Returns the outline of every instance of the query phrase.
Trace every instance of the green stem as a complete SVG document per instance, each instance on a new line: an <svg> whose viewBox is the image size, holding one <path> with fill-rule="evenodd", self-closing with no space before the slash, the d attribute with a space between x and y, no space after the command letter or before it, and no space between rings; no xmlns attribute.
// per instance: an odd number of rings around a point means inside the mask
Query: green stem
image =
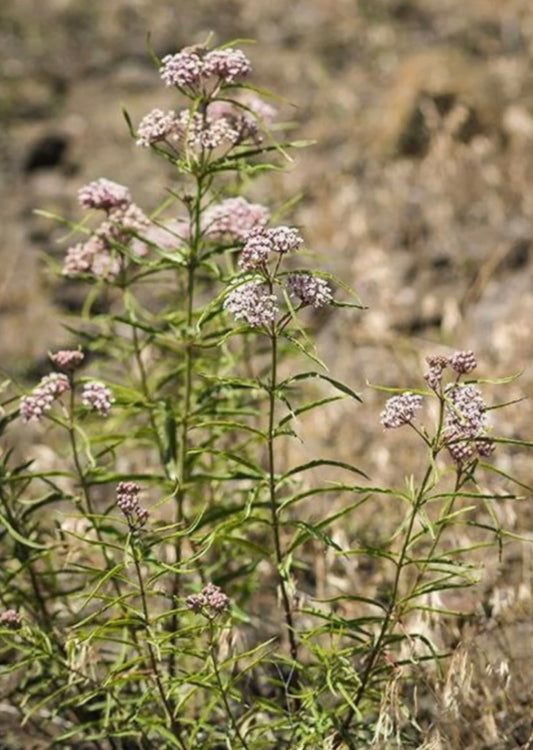
<svg viewBox="0 0 533 750"><path fill-rule="evenodd" d="M299 673L296 665L298 657L298 647L290 598L287 587L286 575L283 571L284 556L281 543L280 532L280 527L276 489L275 443L275 430L277 375L278 342L277 333L274 327L271 333L271 366L270 385L268 389L268 435L267 439L268 449L268 480L269 498L276 564L287 633L288 635L290 652L294 665L289 681L288 687L299 685ZM299 701L295 701L295 707L299 708Z"/></svg>
<svg viewBox="0 0 533 750"><path fill-rule="evenodd" d="M397 618L396 613L401 576L404 566L415 522L420 509L424 503L426 488L433 471L433 463L435 456L434 452L414 501L405 536L398 561L389 605L384 616L378 636L369 655L353 704L349 709L341 726L338 731L333 743L333 750L339 748L342 742L346 740L348 731L357 708L364 696L375 665L382 652L383 643L388 633L391 622L393 629Z"/></svg>
<svg viewBox="0 0 533 750"><path fill-rule="evenodd" d="M196 273L201 236L201 205L203 193L203 174L198 174L196 178L196 193L191 212L192 233L187 268L187 285L186 294L187 302L185 335L187 339L185 349L183 400L178 473L179 472L179 486L176 496L176 513L175 520L179 532L185 521L185 502L189 479L188 452L188 438L192 397L194 353L192 337L192 330L194 319L194 300ZM183 554L181 533L177 534L175 542L175 564L176 568L172 585L173 612L170 623L171 640L168 667L170 678L174 677L176 668L176 646L177 632L179 628L178 615L175 607L181 592L181 575L180 570Z"/></svg>
<svg viewBox="0 0 533 750"><path fill-rule="evenodd" d="M181 747L185 750L188 750L182 737L180 724L174 717L174 712L172 704L165 691L159 670L157 661L154 649L150 640L151 636L151 622L148 610L146 592L139 561L133 539L133 530L130 528L130 547L132 554L138 582L146 636L146 645L154 679L168 719L169 727Z"/></svg>
<svg viewBox="0 0 533 750"><path fill-rule="evenodd" d="M212 620L209 621L210 637L210 653L216 680L224 705L228 719L233 730L240 742L244 750L249 750L249 746L241 733L231 708L228 698L226 690L222 681L218 659L216 652L215 635L215 628Z"/></svg>
<svg viewBox="0 0 533 750"><path fill-rule="evenodd" d="M164 449L155 418L152 406L152 399L148 383L148 379L142 358L142 354L139 341L138 332L133 319L131 323L133 334L133 338L134 354L140 377L141 390L146 400L148 407L150 425L157 444L161 465L168 479L168 471L166 466Z"/></svg>
<svg viewBox="0 0 533 750"><path fill-rule="evenodd" d="M96 520L95 513L89 489L81 462L78 449L74 422L75 390L75 384L72 377L69 384L71 384L70 393L68 423L68 430L72 454L78 480L81 487L86 508L85 512L85 516L89 521L93 530L95 533L101 550L105 560L106 570L110 571L114 564L110 556L99 526ZM127 614L127 609L122 602L122 593L118 582L115 576L111 576L111 582L121 609L123 614ZM132 638L135 644L138 645L135 631L132 631Z"/></svg>

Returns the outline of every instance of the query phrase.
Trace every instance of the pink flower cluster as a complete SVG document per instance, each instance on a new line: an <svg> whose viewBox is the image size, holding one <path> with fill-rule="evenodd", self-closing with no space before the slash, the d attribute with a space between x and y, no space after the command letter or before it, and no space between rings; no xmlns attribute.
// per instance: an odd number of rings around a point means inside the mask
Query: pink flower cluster
<svg viewBox="0 0 533 750"><path fill-rule="evenodd" d="M0 627L4 627L11 630L19 630L22 626L22 618L19 612L13 609L8 609L0 613Z"/></svg>
<svg viewBox="0 0 533 750"><path fill-rule="evenodd" d="M97 278L112 280L118 275L120 268L120 260L113 251L119 246L128 244L135 235L149 228L150 222L144 213L132 200L129 191L126 187L102 178L82 187L78 193L78 199L81 207L105 210L107 217L85 242L74 245L67 252L63 267L63 275L73 277L87 274ZM137 254L141 255L147 252L146 245L137 244Z"/></svg>
<svg viewBox="0 0 533 750"><path fill-rule="evenodd" d="M233 83L237 80L246 77L251 70L251 66L249 61L242 51L230 48L213 50L209 52L201 45L195 47L184 49L178 53L164 56L160 70L161 77L167 86L176 85L195 97L201 93L206 93L206 87Z"/></svg>
<svg viewBox="0 0 533 750"><path fill-rule="evenodd" d="M171 111L165 112L158 108L155 108L144 117L139 124L137 131L137 145L148 147L152 145L166 140L177 141L182 134L180 128L180 122L175 112Z"/></svg>
<svg viewBox="0 0 533 750"><path fill-rule="evenodd" d="M303 239L295 228L286 226L279 226L274 228L258 227L245 236L245 243L239 261L239 267L244 271L252 271L265 264L273 252L282 254L299 249L303 243Z"/></svg>
<svg viewBox="0 0 533 750"><path fill-rule="evenodd" d="M243 284L232 290L226 297L224 303L224 308L233 314L236 319L242 319L252 327L269 326L275 321L278 311L277 297L270 293L268 286L260 281L255 280Z"/></svg>
<svg viewBox="0 0 533 750"><path fill-rule="evenodd" d="M116 488L116 501L118 506L128 521L129 525L133 525L135 521L139 526L143 526L146 522L149 516L149 512L139 504L139 500L140 488L138 484L132 481L121 481Z"/></svg>
<svg viewBox="0 0 533 750"><path fill-rule="evenodd" d="M495 450L495 445L487 435L486 431L487 421L486 412L487 408L481 393L477 387L471 384L454 383L447 386L444 391L445 405L445 419L444 440L450 454L457 463L462 464L472 459L476 453L484 457L488 456ZM459 366L462 370L464 366L460 360Z"/></svg>
<svg viewBox="0 0 533 750"><path fill-rule="evenodd" d="M61 350L55 353L49 355L52 362L56 368L65 373L72 373L82 365L84 358L84 353L79 349L75 350Z"/></svg>
<svg viewBox="0 0 533 750"><path fill-rule="evenodd" d="M290 274L288 281L288 289L290 294L300 300L303 305L310 305L315 308L319 308L330 304L332 300L332 293L329 284L323 279L307 273Z"/></svg>
<svg viewBox="0 0 533 750"><path fill-rule="evenodd" d="M112 404L115 400L109 388L99 381L92 381L84 384L82 391L82 403L86 406L92 409L102 416L108 416Z"/></svg>
<svg viewBox="0 0 533 750"><path fill-rule="evenodd" d="M268 326L275 321L278 311L278 300L272 289L272 281L267 264L272 257L278 256L277 264L280 260L279 256L298 250L303 245L303 239L296 228L283 225L271 228L265 227L266 216L262 216L259 224L244 235L244 245L238 263L240 269L245 272L256 272L263 277L265 281L253 280L243 284L230 292L225 299L224 307L238 319L242 319L253 327ZM295 273L288 276L288 293L297 298L305 305L311 305L317 308L327 305L332 301L332 294L329 284L324 280L309 273Z"/></svg>
<svg viewBox="0 0 533 750"><path fill-rule="evenodd" d="M470 373L477 367L477 361L474 353L470 350L460 350L455 352L451 356L437 355L432 355L426 358L429 368L424 377L430 388L436 391L440 391L444 371L449 365L453 371L459 375Z"/></svg>
<svg viewBox="0 0 533 750"><path fill-rule="evenodd" d="M181 145L193 153L204 151L212 151L220 147L231 147L251 140L256 143L260 143L259 122L267 124L274 118L275 110L256 98L252 102L258 111L262 111L265 117L255 116L252 111L236 102L217 100L209 104L205 113L186 109L177 113L156 108L143 117L137 129L137 145L148 147L158 143L164 142L176 148Z"/></svg>
<svg viewBox="0 0 533 750"><path fill-rule="evenodd" d="M202 225L204 229L204 235L211 240L218 241L225 238L243 241L252 230L264 227L269 218L269 210L259 204L250 203L242 197L227 199L206 209L202 218Z"/></svg>
<svg viewBox="0 0 533 750"><path fill-rule="evenodd" d="M212 583L208 583L199 594L192 594L186 598L186 606L195 613L203 615L209 619L212 619L218 615L229 609L230 603L229 597L217 586Z"/></svg>
<svg viewBox="0 0 533 750"><path fill-rule="evenodd" d="M385 408L381 415L380 420L386 429L394 429L403 426L412 422L415 417L417 411L422 407L423 401L422 396L409 392L389 398L386 403Z"/></svg>
<svg viewBox="0 0 533 750"><path fill-rule="evenodd" d="M28 396L24 396L21 400L20 407L20 415L24 423L40 421L46 412L50 410L54 402L64 393L70 389L70 382L66 374L60 373L51 373L43 378L35 389Z"/></svg>
<svg viewBox="0 0 533 750"><path fill-rule="evenodd" d="M128 188L105 178L101 178L82 187L78 192L78 202L83 208L90 209L99 209L107 211L129 204L132 200Z"/></svg>
<svg viewBox="0 0 533 750"><path fill-rule="evenodd" d="M460 466L472 460L477 456L488 457L495 451L495 443L487 433L487 407L480 391L474 384L458 382L461 376L472 372L477 366L477 359L471 350L459 350L449 356L439 355L432 355L426 358L429 368L424 377L430 388L436 392L442 401L444 417L442 436L442 444L456 463ZM416 412L422 405L422 396L408 393L388 399L384 412L381 416L381 421L386 428L396 428L412 422ZM456 375L455 380L442 387L443 373L449 366Z"/></svg>

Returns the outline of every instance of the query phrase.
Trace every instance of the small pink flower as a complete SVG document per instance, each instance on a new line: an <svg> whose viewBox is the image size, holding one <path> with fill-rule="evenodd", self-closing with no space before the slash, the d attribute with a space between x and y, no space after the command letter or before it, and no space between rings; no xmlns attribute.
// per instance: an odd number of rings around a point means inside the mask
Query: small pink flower
<svg viewBox="0 0 533 750"><path fill-rule="evenodd" d="M203 62L203 76L214 75L226 83L233 83L238 79L246 77L251 72L251 66L250 62L244 53L240 50L229 48L218 50L213 50L206 55Z"/></svg>
<svg viewBox="0 0 533 750"><path fill-rule="evenodd" d="M297 230L293 227L283 226L284 225L265 230L272 244L272 249L276 252L283 254L289 252L297 250L303 245L303 239Z"/></svg>
<svg viewBox="0 0 533 750"><path fill-rule="evenodd" d="M201 81L204 67L202 57L194 50L184 50L173 55L166 55L162 60L162 65L160 69L160 76L167 86L172 86L176 85L182 88L191 88L195 89Z"/></svg>
<svg viewBox="0 0 533 750"><path fill-rule="evenodd" d="M229 609L230 603L229 597L217 586L212 583L208 583L199 594L192 594L186 598L186 606L195 613L204 615L207 619L212 619L218 615Z"/></svg>
<svg viewBox="0 0 533 750"><path fill-rule="evenodd" d="M253 327L268 326L275 321L278 309L276 296L270 293L268 287L260 281L251 281L232 290L227 296L224 302L224 308L233 314L237 319L241 319Z"/></svg>
<svg viewBox="0 0 533 750"><path fill-rule="evenodd" d="M472 350L465 350L463 351L456 351L448 360L450 365L455 372L459 374L466 374L472 372L477 366L477 360Z"/></svg>
<svg viewBox="0 0 533 750"><path fill-rule="evenodd" d="M86 406L94 410L102 416L108 416L112 404L115 401L109 388L99 381L92 381L84 384L82 392L82 403Z"/></svg>
<svg viewBox="0 0 533 750"><path fill-rule="evenodd" d="M146 522L149 516L149 512L139 504L139 500L140 488L138 484L132 481L122 481L117 485L116 492L116 500L118 506L130 524L134 521L135 515L139 526L143 526Z"/></svg>
<svg viewBox="0 0 533 750"><path fill-rule="evenodd" d="M252 271L264 265L268 260L273 249L271 240L265 230L260 227L246 234L246 240L238 262L239 268L244 271Z"/></svg>
<svg viewBox="0 0 533 750"><path fill-rule="evenodd" d="M244 78L252 69L249 61L242 51L230 48L208 52L199 45L182 51L173 55L168 55L163 58L160 73L161 77L167 86L176 85L194 95L200 93L203 83L212 78L216 78L222 83L233 83L239 78Z"/></svg>
<svg viewBox="0 0 533 750"><path fill-rule="evenodd" d="M290 274L288 281L288 287L289 293L297 298L304 304L319 308L331 303L332 299L332 294L330 286L325 280L307 273Z"/></svg>
<svg viewBox="0 0 533 750"><path fill-rule="evenodd" d="M22 626L22 618L19 612L13 609L9 609L4 611L0 614L0 625L8 629L13 630L19 630Z"/></svg>
<svg viewBox="0 0 533 750"><path fill-rule="evenodd" d="M24 422L31 422L40 421L46 412L50 410L55 400L70 389L70 383L67 375L60 373L51 373L43 378L35 389L28 396L24 396L21 400L20 407L20 413L21 417Z"/></svg>
<svg viewBox="0 0 533 750"><path fill-rule="evenodd" d="M242 197L227 199L217 204L211 206L204 212L202 224L205 236L215 241L226 237L240 241L244 240L253 229L264 226L269 218L269 210L258 204L252 204Z"/></svg>
<svg viewBox="0 0 533 750"><path fill-rule="evenodd" d="M148 147L153 144L163 141L177 135L179 128L179 121L174 111L165 112L156 108L146 115L141 121L138 127L137 136L137 145Z"/></svg>
<svg viewBox="0 0 533 750"><path fill-rule="evenodd" d="M82 187L78 192L78 200L81 206L88 209L93 208L97 209L108 210L122 206L131 202L131 196L128 188L105 178L101 178Z"/></svg>
<svg viewBox="0 0 533 750"><path fill-rule="evenodd" d="M95 232L96 236L100 238L109 245L116 243L126 245L131 238L132 234L136 234L142 232L150 226L150 221L143 211L133 202L125 206L118 207L110 212L106 221L102 222Z"/></svg>
<svg viewBox="0 0 533 750"><path fill-rule="evenodd" d="M398 428L413 421L416 413L422 406L423 402L422 396L408 392L395 396L387 400L385 408L381 415L381 422L385 428L390 429Z"/></svg>
<svg viewBox="0 0 533 750"><path fill-rule="evenodd" d="M79 349L75 350L61 350L55 353L50 354L50 358L54 365L60 370L67 373L70 373L80 367L84 359L84 353Z"/></svg>
<svg viewBox="0 0 533 750"><path fill-rule="evenodd" d="M431 355L425 358L429 366L429 370L425 373L424 377L429 387L436 392L440 391L442 382L443 372L447 367L449 363L448 358L442 355Z"/></svg>
<svg viewBox="0 0 533 750"><path fill-rule="evenodd" d="M62 272L64 276L74 277L86 275L91 275L97 278L104 278L111 281L117 276L120 269L120 265L117 258L112 257L109 246L103 236L92 235L85 243L79 243L68 249L64 262Z"/></svg>

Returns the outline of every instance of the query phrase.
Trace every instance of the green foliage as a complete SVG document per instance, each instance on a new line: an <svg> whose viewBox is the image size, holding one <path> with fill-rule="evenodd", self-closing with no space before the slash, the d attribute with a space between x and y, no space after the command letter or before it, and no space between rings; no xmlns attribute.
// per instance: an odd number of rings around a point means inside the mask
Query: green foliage
<svg viewBox="0 0 533 750"><path fill-rule="evenodd" d="M307 144L274 141L274 128L265 127L265 141L253 136L215 149L165 137L152 143L153 151L176 168L176 182L145 228L122 228L106 248L114 273L78 272L78 281L87 287L86 302L72 332L83 346L87 370L63 368L69 384L46 413L22 426L13 384L2 386L2 461L0 477L1 597L4 611L19 613L22 622L1 619L1 678L22 726L32 725L49 747L143 748L317 748L364 747L423 734L405 696L427 660L438 667L447 654L425 634L410 629L412 613L453 614L435 595L468 586L475 580L474 549L503 544L505 533L492 509L497 500L514 498L508 485L525 486L478 456L453 463L445 422L450 393L436 388L411 390L437 404L438 420L430 429L405 420L418 434L425 468L402 489L382 488L358 466L327 457L292 460L291 445L305 438L305 416L343 399L355 416L360 394L327 372L304 325L306 301L289 294L290 253L275 252L252 268L239 266L244 238L228 230L213 233L205 218L224 196L237 196L253 177L281 167L290 150ZM363 560L379 569L384 585L372 594L363 593L359 580L346 577L347 586L318 591L315 563L328 559L330 565ZM236 324L223 305L249 281L259 281L270 295L278 294L279 313L258 323L246 317ZM178 93L189 98L192 112L207 116L209 104L228 102L262 126L267 124L238 98L239 86L221 81L201 91L178 85ZM380 498L404 509L404 518L393 534L353 535L360 510ZM107 416L86 398L84 387L94 382L85 372L94 372L114 396ZM22 449L16 435L22 429L50 448L47 459L37 457L29 439ZM60 220L72 231L96 238L87 216L82 222ZM231 608L204 593L212 582L231 598ZM452 531L460 526L476 530L466 544L456 544ZM490 436L491 444L530 447L525 442ZM332 501L328 512L309 512L312 502ZM360 304L334 298L333 308L360 308ZM164 218L180 210L184 214L179 228ZM485 489L483 475L497 478L498 489ZM316 273L314 279L334 281L328 274ZM125 113L132 136L137 137L131 118ZM338 539L337 529L347 530L346 541ZM350 290L339 280L340 296ZM164 244L155 230L168 232Z"/></svg>

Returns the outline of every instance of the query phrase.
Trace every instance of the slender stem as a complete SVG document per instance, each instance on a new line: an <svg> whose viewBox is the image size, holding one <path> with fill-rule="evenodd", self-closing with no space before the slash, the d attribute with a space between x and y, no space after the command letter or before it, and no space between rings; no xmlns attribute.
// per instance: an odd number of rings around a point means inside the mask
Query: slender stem
<svg viewBox="0 0 533 750"><path fill-rule="evenodd" d="M277 332L274 326L270 334L271 342L271 367L270 384L268 390L268 408L269 412L268 423L268 480L269 498L276 564L283 608L291 655L294 665L289 681L288 687L299 685L299 675L296 665L298 657L298 647L290 598L287 587L286 575L282 569L284 558L280 535L280 528L276 490L275 443L275 427L276 405L278 343ZM295 701L295 707L299 708L299 701Z"/></svg>
<svg viewBox="0 0 533 750"><path fill-rule="evenodd" d="M222 681L218 659L216 651L215 634L215 630L213 621L209 620L210 640L210 653L215 676L231 727L235 733L244 749L249 750L249 746L240 731L239 727L235 718L229 702L226 690Z"/></svg>
<svg viewBox="0 0 533 750"><path fill-rule="evenodd" d="M389 629L390 624L394 625L400 582L415 522L421 507L425 499L426 488L433 471L433 462L435 455L433 454L419 489L415 497L404 540L398 561L389 605L384 616L378 636L370 653L356 694L352 705L349 709L338 731L333 743L333 750L339 748L342 742L346 740L346 736L358 705L364 696L375 665L382 651L382 646Z"/></svg>
<svg viewBox="0 0 533 750"><path fill-rule="evenodd" d="M154 649L150 640L151 636L151 622L148 610L146 592L136 548L133 539L133 529L130 538L130 547L132 554L139 588L144 621L144 626L146 634L146 645L154 679L168 719L170 729L176 738L181 747L186 750L186 746L182 737L179 723L174 717L174 712L172 704L166 694L162 681Z"/></svg>
<svg viewBox="0 0 533 750"><path fill-rule="evenodd" d="M96 521L94 508L79 454L74 423L75 385L74 381L71 377L71 383L69 409L68 431L73 459L79 483L81 487L86 508L85 516L89 521L95 533L106 564L106 570L109 571L113 566L113 561L110 556L108 551L99 526ZM111 582L121 609L123 613L126 613L127 609L122 602L122 593L118 582L115 576L111 576ZM138 645L135 631L132 631L132 638L136 645Z"/></svg>
<svg viewBox="0 0 533 750"><path fill-rule="evenodd" d="M63 652L63 656L58 656L53 650L48 650L43 652L47 659L52 658L63 668L73 675L90 684L93 690L111 694L114 702L119 709L126 710L120 699L113 690L103 685L98 681L78 668L71 665L65 657ZM81 706L70 709L84 722L88 719L84 706ZM148 738L144 729L139 727L142 742L144 748L149 748L148 742ZM21 640L28 646L34 649L39 646L32 641L22 636ZM119 747L112 736L108 736L107 738L114 749L119 750ZM84 696L77 683L75 686L81 696ZM58 683L53 677L55 684ZM101 744L97 746L101 749ZM121 728L117 728L117 732Z"/></svg>
<svg viewBox="0 0 533 750"><path fill-rule="evenodd" d="M187 285L186 294L187 302L185 335L187 339L185 351L183 397L179 460L178 472L180 485L176 494L176 524L179 530L185 522L185 501L189 478L188 451L188 438L192 397L194 353L192 338L192 328L194 320L194 306L195 280L201 236L201 204L203 193L203 173L196 175L196 194L191 210L191 224L192 228L187 267ZM172 635L168 666L169 674L171 678L175 675L176 663L176 641L178 628L178 616L175 606L181 590L181 579L180 568L183 554L182 545L182 537L179 532L175 541L175 563L176 569L173 580L172 593L174 611L171 617L170 628Z"/></svg>
<svg viewBox="0 0 533 750"><path fill-rule="evenodd" d="M135 359L139 370L141 389L146 400L150 405L152 399L150 391L145 367L142 359L142 355L137 328L132 320L133 342ZM166 466L164 449L157 425L155 419L153 410L151 404L148 409L150 425L157 444L161 464L168 479L168 471Z"/></svg>
<svg viewBox="0 0 533 750"><path fill-rule="evenodd" d="M427 570L430 561L432 560L443 533L448 524L444 520L452 511L459 491L462 485L462 470L458 469L455 483L452 495L447 501L438 521L439 526L431 545L430 549L426 557L426 562L419 568L412 590L415 591Z"/></svg>

